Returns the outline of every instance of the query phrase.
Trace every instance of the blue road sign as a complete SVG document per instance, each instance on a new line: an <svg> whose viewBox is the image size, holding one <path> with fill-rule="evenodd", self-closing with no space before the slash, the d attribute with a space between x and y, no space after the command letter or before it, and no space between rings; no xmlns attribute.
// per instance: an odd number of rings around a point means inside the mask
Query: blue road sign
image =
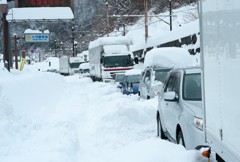
<svg viewBox="0 0 240 162"><path fill-rule="evenodd" d="M49 42L49 33L42 33L36 34L30 33L32 34L25 34L25 42Z"/></svg>

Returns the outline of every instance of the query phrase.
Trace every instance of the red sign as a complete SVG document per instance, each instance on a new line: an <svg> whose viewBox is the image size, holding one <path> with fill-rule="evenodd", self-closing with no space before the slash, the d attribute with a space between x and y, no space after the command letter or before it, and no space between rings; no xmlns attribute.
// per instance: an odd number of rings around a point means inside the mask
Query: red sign
<svg viewBox="0 0 240 162"><path fill-rule="evenodd" d="M25 58L25 51L22 51L22 58Z"/></svg>
<svg viewBox="0 0 240 162"><path fill-rule="evenodd" d="M18 0L18 5L19 9L21 7L70 7L70 1L72 0Z"/></svg>
<svg viewBox="0 0 240 162"><path fill-rule="evenodd" d="M39 53L39 50L37 49L36 48L35 53Z"/></svg>

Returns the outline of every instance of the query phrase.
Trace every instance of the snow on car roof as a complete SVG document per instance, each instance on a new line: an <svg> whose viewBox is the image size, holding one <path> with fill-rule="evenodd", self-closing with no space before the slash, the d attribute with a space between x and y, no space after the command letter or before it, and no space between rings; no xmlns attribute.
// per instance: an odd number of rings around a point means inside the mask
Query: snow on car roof
<svg viewBox="0 0 240 162"><path fill-rule="evenodd" d="M130 44L128 45L132 44L132 42L129 38L125 37L102 37L104 38L99 38L96 40L92 42L90 42L89 47L89 49L99 46L106 45L123 45Z"/></svg>
<svg viewBox="0 0 240 162"><path fill-rule="evenodd" d="M127 70L125 73L125 75L141 75L141 73L142 71L138 69L130 69L132 70Z"/></svg>
<svg viewBox="0 0 240 162"><path fill-rule="evenodd" d="M184 67L192 67L193 65L193 57L186 49L174 47L168 47L164 48L157 48L153 49L146 54L144 64L144 68L148 67L148 66L167 67L171 68Z"/></svg>
<svg viewBox="0 0 240 162"><path fill-rule="evenodd" d="M79 65L79 69L89 69L89 63L83 63Z"/></svg>

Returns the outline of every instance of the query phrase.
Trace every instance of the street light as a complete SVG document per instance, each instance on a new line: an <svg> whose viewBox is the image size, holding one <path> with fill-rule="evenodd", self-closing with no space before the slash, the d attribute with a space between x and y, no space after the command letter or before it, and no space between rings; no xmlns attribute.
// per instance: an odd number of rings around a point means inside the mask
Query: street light
<svg viewBox="0 0 240 162"><path fill-rule="evenodd" d="M56 49L57 45L57 40L55 40L55 57L57 57Z"/></svg>
<svg viewBox="0 0 240 162"><path fill-rule="evenodd" d="M77 55L77 45L78 45L77 41L74 41L74 48L76 52L76 57Z"/></svg>

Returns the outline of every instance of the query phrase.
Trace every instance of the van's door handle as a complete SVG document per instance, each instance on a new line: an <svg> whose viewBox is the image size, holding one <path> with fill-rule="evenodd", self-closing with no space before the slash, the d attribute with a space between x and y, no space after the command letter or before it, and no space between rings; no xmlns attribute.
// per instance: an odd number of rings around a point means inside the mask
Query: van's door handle
<svg viewBox="0 0 240 162"><path fill-rule="evenodd" d="M168 103L166 103L166 106L168 106Z"/></svg>

